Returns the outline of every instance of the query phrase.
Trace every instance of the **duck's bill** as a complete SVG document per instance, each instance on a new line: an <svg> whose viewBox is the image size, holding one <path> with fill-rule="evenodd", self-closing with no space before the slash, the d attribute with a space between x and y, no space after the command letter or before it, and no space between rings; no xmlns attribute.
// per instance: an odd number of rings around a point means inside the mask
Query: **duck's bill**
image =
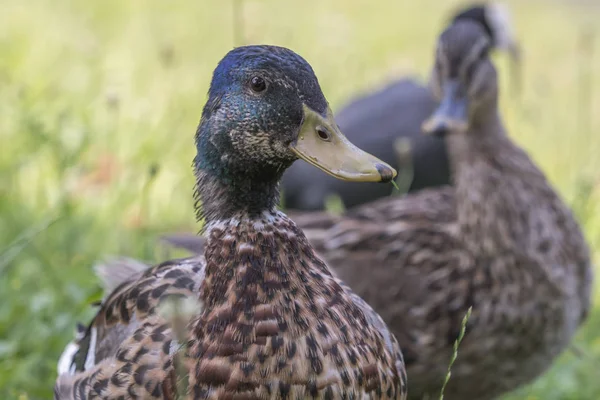
<svg viewBox="0 0 600 400"><path fill-rule="evenodd" d="M304 117L297 141L290 145L291 150L300 158L332 176L342 180L360 182L390 182L396 175L395 169L379 159L361 150L355 146L341 133L334 120L331 110L327 110L326 118L304 105Z"/></svg>
<svg viewBox="0 0 600 400"><path fill-rule="evenodd" d="M455 81L448 81L443 88L443 97L438 107L434 112L432 116L423 122L422 129L424 133L442 137L451 132L457 132L466 131L468 124L468 101L465 95L459 89L459 83Z"/></svg>

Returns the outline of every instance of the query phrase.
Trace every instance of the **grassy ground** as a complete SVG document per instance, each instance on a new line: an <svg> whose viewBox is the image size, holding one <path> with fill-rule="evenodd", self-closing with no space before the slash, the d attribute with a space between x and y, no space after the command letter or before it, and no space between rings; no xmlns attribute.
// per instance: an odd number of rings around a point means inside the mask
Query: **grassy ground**
<svg viewBox="0 0 600 400"><path fill-rule="evenodd" d="M62 348L71 337L75 321L90 318L89 302L99 298L98 283L91 271L92 265L106 255L123 254L153 261L165 256L153 240L159 232L197 229L192 208L192 140L213 67L234 44L231 1L135 0L78 1L74 0L2 0L0 7L0 219L0 398L49 399L55 375L55 363ZM600 37L594 42L586 38L600 15L592 2L529 1L516 0L511 3L525 55L523 96L517 102L508 82L508 64L503 56L496 57L504 84L502 109L513 137L533 155L576 212L597 255L600 248L600 215L595 207L600 199L600 112L600 80L591 73L600 70ZM247 43L270 43L292 47L311 62L334 109L338 109L350 96L372 89L401 74L427 75L435 39L446 15L458 2L437 0L401 1L296 0L246 0L242 16L244 28L237 33ZM575 340L582 354L566 353L546 376L508 399L598 399L600 390L600 307Z"/></svg>

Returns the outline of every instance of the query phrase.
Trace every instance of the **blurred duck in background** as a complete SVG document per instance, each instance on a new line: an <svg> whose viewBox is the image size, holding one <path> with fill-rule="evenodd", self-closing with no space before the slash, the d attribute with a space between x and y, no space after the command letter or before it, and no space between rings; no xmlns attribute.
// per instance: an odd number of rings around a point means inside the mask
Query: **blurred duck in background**
<svg viewBox="0 0 600 400"><path fill-rule="evenodd" d="M498 109L498 87L496 71L489 57L492 44L481 26L470 21L458 21L442 33L438 42L431 88L439 105L423 126L424 132L443 138L448 153L454 186L426 189L403 196L388 197L350 210L340 217L323 212L290 214L334 271L380 314L399 340L406 361L410 399L438 398L464 317L470 306L472 311L444 397L449 400L476 400L493 399L533 380L549 368L556 357L569 345L580 325L586 320L591 304L592 268L589 249L581 230L572 213L528 155L509 138Z"/></svg>
<svg viewBox="0 0 600 400"><path fill-rule="evenodd" d="M352 143L394 166L399 173L400 185L404 191L412 191L449 184L450 176L447 154L443 141L438 138L421 136L421 125L436 107L436 101L428 87L413 79L403 78L375 92L355 99L336 113L336 121ZM298 210L323 210L329 196L339 196L344 206L349 208L390 195L393 189L391 185L369 184L362 185L338 180L311 168L306 164L296 163L285 173L282 183L285 209ZM518 73L520 54L514 34L508 9L502 4L495 3L471 4L455 14L451 22L466 20L474 21L481 25L489 37L492 49L509 52Z"/></svg>

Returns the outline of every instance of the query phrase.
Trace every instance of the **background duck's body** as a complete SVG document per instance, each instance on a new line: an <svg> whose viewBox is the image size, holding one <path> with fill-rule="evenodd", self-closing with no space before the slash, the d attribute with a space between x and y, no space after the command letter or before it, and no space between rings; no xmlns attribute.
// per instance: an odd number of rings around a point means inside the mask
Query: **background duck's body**
<svg viewBox="0 0 600 400"><path fill-rule="evenodd" d="M106 299L88 329L69 346L59 363L60 372L55 391L56 399L189 398L193 399L336 398L361 398L406 399L406 379L402 357L398 344L378 315L329 272L327 266L317 257L305 236L288 217L274 209L279 199L277 187L284 169L300 157L329 173L352 181L390 181L396 173L391 167L352 146L339 132L311 67L301 57L287 49L271 46L246 46L231 50L216 68L196 138L197 155L195 159L197 214L205 221L206 247L203 256L171 261L137 273L117 286ZM160 309L173 296L192 299L191 310L185 315L166 316ZM321 157L324 151L332 157Z"/></svg>
<svg viewBox="0 0 600 400"><path fill-rule="evenodd" d="M436 72L437 92L446 96L425 129L445 135L456 188L430 189L401 198L383 199L348 212L341 217L297 214L291 216L305 231L318 253L324 256L337 274L381 315L398 339L404 354L410 383L409 399L436 398L442 385L464 315L469 307L473 308L444 399L492 399L534 379L547 369L555 358L570 342L589 310L592 275L589 252L583 236L571 213L527 155L512 143L505 132L496 108L496 76L488 59L481 29L471 23L457 23L443 34L439 45Z"/></svg>

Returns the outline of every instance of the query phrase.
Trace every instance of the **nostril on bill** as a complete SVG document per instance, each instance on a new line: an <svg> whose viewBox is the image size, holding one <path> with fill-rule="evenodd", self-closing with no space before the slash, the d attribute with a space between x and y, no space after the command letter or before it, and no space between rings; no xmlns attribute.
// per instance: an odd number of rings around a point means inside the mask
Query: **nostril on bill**
<svg viewBox="0 0 600 400"><path fill-rule="evenodd" d="M385 183L389 182L394 178L394 174L393 169L385 165L378 163L375 166L381 177L381 182Z"/></svg>

